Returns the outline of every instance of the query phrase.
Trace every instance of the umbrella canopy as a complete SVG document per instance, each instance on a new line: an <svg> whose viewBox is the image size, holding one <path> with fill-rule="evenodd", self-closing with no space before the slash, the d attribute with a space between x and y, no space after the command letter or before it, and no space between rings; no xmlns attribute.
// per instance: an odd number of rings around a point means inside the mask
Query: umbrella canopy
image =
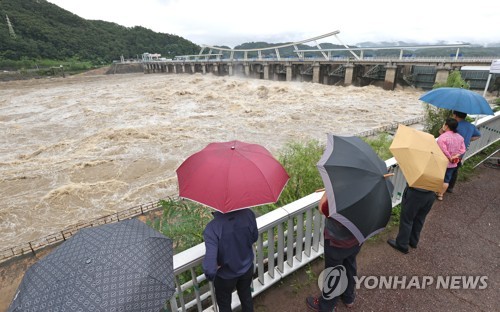
<svg viewBox="0 0 500 312"><path fill-rule="evenodd" d="M494 113L485 98L479 94L469 90L460 88L442 87L430 91L421 96L419 99L420 100L438 107L458 111L469 114L476 114L493 115Z"/></svg>
<svg viewBox="0 0 500 312"><path fill-rule="evenodd" d="M26 272L8 311L159 311L174 292L173 259L172 241L139 220L133 219L115 223L83 229L48 255L30 267Z"/></svg>
<svg viewBox="0 0 500 312"><path fill-rule="evenodd" d="M236 210L276 202L289 178L285 170L279 162L273 157L269 151L259 144L251 144L235 140L229 142L211 143L202 150L192 155L184 161L177 170L180 197L189 199L225 213Z"/></svg>
<svg viewBox="0 0 500 312"><path fill-rule="evenodd" d="M399 125L392 143L391 142L390 150L396 159L407 181L409 186L439 192L442 190L446 169L448 164L448 160L438 145L434 137L430 134L403 125Z"/></svg>
<svg viewBox="0 0 500 312"><path fill-rule="evenodd" d="M360 243L375 234L384 229L391 215L392 205L391 195L393 190L393 184L384 177L387 172L385 162L381 160L369 145L357 137L342 137L329 134L326 149L317 166L323 181L328 200L330 217L334 218L348 228Z"/></svg>

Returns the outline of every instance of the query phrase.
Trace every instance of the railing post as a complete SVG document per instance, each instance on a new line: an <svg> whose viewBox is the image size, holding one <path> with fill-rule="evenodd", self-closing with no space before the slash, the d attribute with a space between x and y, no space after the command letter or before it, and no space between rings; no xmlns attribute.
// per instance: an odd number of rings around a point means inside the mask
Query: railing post
<svg viewBox="0 0 500 312"><path fill-rule="evenodd" d="M296 246L296 256L295 254L296 259L300 262L302 262L302 255L303 247L304 233L303 235L304 229L303 231L304 221L303 215L302 213L297 216L297 225Z"/></svg>
<svg viewBox="0 0 500 312"><path fill-rule="evenodd" d="M308 258L311 254L311 250L312 232L312 213L311 209L310 209L306 211L306 224L305 243L304 252Z"/></svg>
<svg viewBox="0 0 500 312"><path fill-rule="evenodd" d="M258 279L261 284L264 285L264 278L263 251L263 240L262 238L263 234L259 234L259 236L257 242L257 261Z"/></svg>
<svg viewBox="0 0 500 312"><path fill-rule="evenodd" d="M200 297L200 292L196 274L193 268L190 269L192 279L193 287L196 299L198 311L202 311L202 309Z"/></svg>
<svg viewBox="0 0 500 312"><path fill-rule="evenodd" d="M317 252L319 249L320 236L322 235L320 228L321 224L322 216L317 209L313 208L314 209L314 213L313 234L313 242L312 246L313 250Z"/></svg>
<svg viewBox="0 0 500 312"><path fill-rule="evenodd" d="M277 228L278 230L278 236L277 249L278 257L277 261L278 269L282 274L284 271L284 240L283 223L279 223Z"/></svg>
<svg viewBox="0 0 500 312"><path fill-rule="evenodd" d="M294 236L294 222L293 217L289 217L287 221L287 264L291 267L293 266L294 250L294 245L295 241Z"/></svg>
<svg viewBox="0 0 500 312"><path fill-rule="evenodd" d="M267 232L268 236L268 251L267 255L268 263L268 273L271 278L274 278L274 271L275 265L274 260L275 262L274 255L274 228L270 228Z"/></svg>

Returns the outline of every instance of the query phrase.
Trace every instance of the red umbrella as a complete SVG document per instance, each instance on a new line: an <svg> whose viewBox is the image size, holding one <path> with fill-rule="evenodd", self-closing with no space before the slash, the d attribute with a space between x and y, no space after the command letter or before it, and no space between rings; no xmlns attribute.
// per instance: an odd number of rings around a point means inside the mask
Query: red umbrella
<svg viewBox="0 0 500 312"><path fill-rule="evenodd" d="M250 144L235 140L229 142L211 143L202 150L192 155L182 163L180 167L176 170L178 179L180 197L189 199L215 209L223 213L250 207L272 203L277 201L289 177L282 165L273 157L269 151L259 144Z"/></svg>

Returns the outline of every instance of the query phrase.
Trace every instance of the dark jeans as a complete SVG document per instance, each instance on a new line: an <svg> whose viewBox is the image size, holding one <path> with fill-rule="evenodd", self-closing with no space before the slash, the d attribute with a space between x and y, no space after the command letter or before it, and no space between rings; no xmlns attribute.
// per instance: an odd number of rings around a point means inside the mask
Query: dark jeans
<svg viewBox="0 0 500 312"><path fill-rule="evenodd" d="M345 267L347 276L348 284L347 288L341 296L343 301L346 303L350 303L354 302L355 296L355 282L354 278L357 274L357 270L356 257L362 247L358 245L350 248L341 248L330 246L329 241L325 240L324 246L325 268L334 267L338 265L342 265ZM327 300L321 296L319 302L319 307L321 312L329 312L333 311L339 297Z"/></svg>
<svg viewBox="0 0 500 312"><path fill-rule="evenodd" d="M457 180L459 168L462 166L462 161L458 162L456 169L453 173L450 182L449 180L449 185L448 189L453 189Z"/></svg>
<svg viewBox="0 0 500 312"><path fill-rule="evenodd" d="M430 191L422 191L414 189L415 188L406 187L403 193L401 204L401 209L399 231L396 240L397 244L404 249L408 249L409 244L416 247L419 241L420 233L423 227L427 215L431 209L436 197L434 192Z"/></svg>
<svg viewBox="0 0 500 312"><path fill-rule="evenodd" d="M216 298L218 307L220 312L231 312L231 298L233 290L236 288L238 296L241 302L242 312L253 312L253 303L251 291L251 286L253 274L253 266L251 266L249 270L243 275L233 279L224 279L217 276L215 278L214 283Z"/></svg>

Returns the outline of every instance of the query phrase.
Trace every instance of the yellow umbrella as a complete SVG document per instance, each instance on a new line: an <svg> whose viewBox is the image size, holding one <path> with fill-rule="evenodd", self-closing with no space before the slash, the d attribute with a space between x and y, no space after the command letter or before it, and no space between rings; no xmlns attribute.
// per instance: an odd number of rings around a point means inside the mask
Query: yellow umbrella
<svg viewBox="0 0 500 312"><path fill-rule="evenodd" d="M446 168L447 168L448 160L439 147L435 139L432 135L403 125L399 125L392 143L389 149L392 153L397 161L410 187L413 187L440 192L443 185Z"/></svg>

